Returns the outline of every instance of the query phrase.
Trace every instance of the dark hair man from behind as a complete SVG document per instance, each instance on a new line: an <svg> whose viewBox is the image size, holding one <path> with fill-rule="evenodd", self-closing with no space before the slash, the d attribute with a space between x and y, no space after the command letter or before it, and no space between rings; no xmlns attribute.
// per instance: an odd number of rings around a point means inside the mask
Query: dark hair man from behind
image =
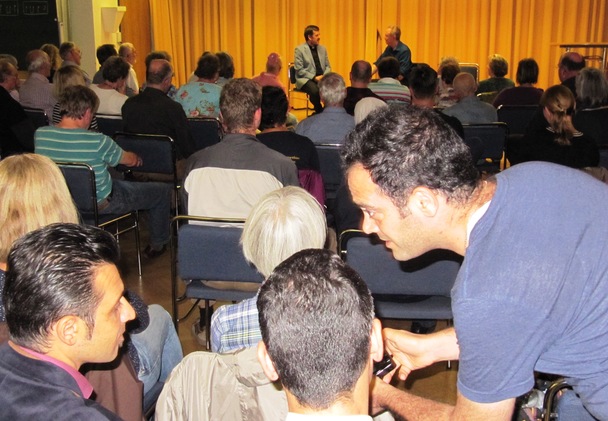
<svg viewBox="0 0 608 421"><path fill-rule="evenodd" d="M397 59L393 57L386 57L377 62L378 76L381 78L388 77L396 79L399 75L399 63Z"/></svg>
<svg viewBox="0 0 608 421"><path fill-rule="evenodd" d="M9 254L4 296L7 322L11 341L0 348L0 405L5 419L66 419L66 414L75 419L119 418L88 399L92 392L91 386L78 371L81 365L88 362L104 363L114 360L122 343L126 322L134 318L134 311L124 297L124 286L116 266L119 256L118 246L110 234L94 227L71 224L53 224L29 233L17 241Z"/></svg>
<svg viewBox="0 0 608 421"><path fill-rule="evenodd" d="M258 346L258 358L267 376L272 380L280 380L286 392L290 412L342 415L368 414L368 398L373 362L382 359L383 352L380 322L375 319L371 294L363 280L335 254L327 250L309 249L295 254L279 265L261 287L257 302L262 339Z"/></svg>

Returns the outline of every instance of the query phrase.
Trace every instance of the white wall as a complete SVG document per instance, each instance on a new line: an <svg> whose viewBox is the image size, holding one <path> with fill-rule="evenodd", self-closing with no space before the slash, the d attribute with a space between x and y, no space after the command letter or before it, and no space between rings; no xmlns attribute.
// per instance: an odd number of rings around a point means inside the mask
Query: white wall
<svg viewBox="0 0 608 421"><path fill-rule="evenodd" d="M76 43L80 48L82 52L82 58L81 67L91 76L96 72L98 65L95 54L97 46L108 43L115 44L120 40L120 33L108 33L104 31L102 23L101 12L102 7L118 7L118 0L57 0L58 13L63 22L62 41L71 41Z"/></svg>

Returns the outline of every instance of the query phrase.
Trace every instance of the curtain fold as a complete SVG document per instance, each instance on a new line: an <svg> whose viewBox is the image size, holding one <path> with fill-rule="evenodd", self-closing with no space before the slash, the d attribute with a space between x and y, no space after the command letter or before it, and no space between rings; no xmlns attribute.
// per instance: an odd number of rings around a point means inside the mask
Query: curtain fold
<svg viewBox="0 0 608 421"><path fill-rule="evenodd" d="M479 63L482 78L487 77L488 56L497 53L506 57L510 65L509 76L514 79L518 61L527 57L536 58L541 70L538 86L543 88L559 83L556 66L562 51L560 43L608 42L608 11L605 0L448 0L311 0L304 2L292 0L150 0L153 49L167 50L173 57L176 74L176 84L183 84L196 66L197 59L205 51L226 51L234 57L237 77L250 77L263 71L268 53L277 52L283 57L284 67L293 59L294 48L304 41L303 32L308 23L320 26L321 43L327 47L332 68L347 80L350 68L354 60L363 59L373 62L384 48L383 34L387 25L398 24L402 29L402 39L411 49L413 62L424 62L436 68L441 56L456 56L460 61ZM598 55L599 50L580 50L584 55ZM287 84L286 70L282 81Z"/></svg>

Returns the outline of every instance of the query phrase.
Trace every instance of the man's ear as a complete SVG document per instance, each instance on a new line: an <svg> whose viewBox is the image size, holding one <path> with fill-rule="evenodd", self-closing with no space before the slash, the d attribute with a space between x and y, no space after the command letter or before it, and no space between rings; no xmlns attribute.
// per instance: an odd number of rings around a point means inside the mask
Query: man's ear
<svg viewBox="0 0 608 421"><path fill-rule="evenodd" d="M437 197L437 193L427 187L422 186L418 186L411 192L408 202L408 206L412 212L420 214L427 217L433 217L438 211L439 205L439 201Z"/></svg>
<svg viewBox="0 0 608 421"><path fill-rule="evenodd" d="M384 350L382 332L382 328L380 320L374 318L372 321L372 326L370 340L371 338L370 349L370 356L373 361L379 361L383 358L384 354Z"/></svg>
<svg viewBox="0 0 608 421"><path fill-rule="evenodd" d="M257 355L258 359L266 376L273 382L278 380L279 376L275 368L273 363L268 354L267 349L263 341L260 341L258 344Z"/></svg>
<svg viewBox="0 0 608 421"><path fill-rule="evenodd" d="M83 331L86 327L84 321L76 316L70 315L63 317L54 324L51 328L58 340L69 346L73 346L78 342L79 336L82 336Z"/></svg>

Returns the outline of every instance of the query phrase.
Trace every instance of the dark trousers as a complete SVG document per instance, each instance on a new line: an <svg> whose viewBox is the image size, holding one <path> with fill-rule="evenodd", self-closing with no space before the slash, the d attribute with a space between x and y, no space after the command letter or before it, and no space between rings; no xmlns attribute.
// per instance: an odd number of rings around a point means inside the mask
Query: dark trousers
<svg viewBox="0 0 608 421"><path fill-rule="evenodd" d="M321 103L318 86L317 82L313 80L309 80L300 90L307 93L309 95L310 101L313 105L316 113L319 113L323 111L323 107Z"/></svg>

